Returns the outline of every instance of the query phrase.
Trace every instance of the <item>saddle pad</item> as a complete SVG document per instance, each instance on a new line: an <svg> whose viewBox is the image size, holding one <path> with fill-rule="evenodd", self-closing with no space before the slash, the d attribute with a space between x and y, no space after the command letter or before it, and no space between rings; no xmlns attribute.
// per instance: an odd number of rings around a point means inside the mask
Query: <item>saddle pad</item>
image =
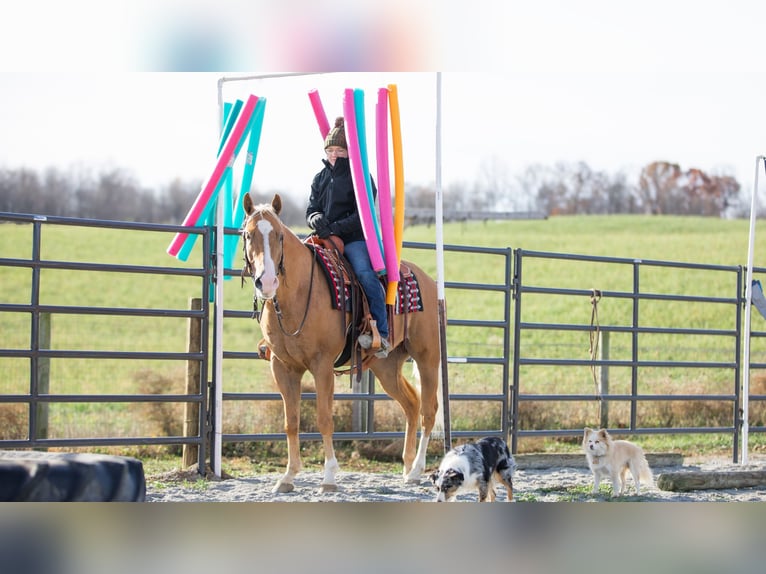
<svg viewBox="0 0 766 574"><path fill-rule="evenodd" d="M315 254L316 258L325 274L330 291L333 308L339 310L342 308L342 301L349 301L351 296L349 287L345 282L341 272L329 255L327 250L315 246L310 244L307 244Z"/></svg>
<svg viewBox="0 0 766 574"><path fill-rule="evenodd" d="M342 307L342 301L350 302L351 297L349 286L345 281L341 271L334 262L328 251L310 244L306 245L313 250L326 278L330 292L333 308L339 311ZM398 284L398 294L397 301L393 308L395 314L413 313L423 311L423 304L418 282L416 277L409 268L402 264L400 268L400 278ZM344 291L341 297L341 287Z"/></svg>
<svg viewBox="0 0 766 574"><path fill-rule="evenodd" d="M400 276L398 284L398 295L396 304L393 306L395 314L411 313L423 311L423 304L418 282L416 277L409 268L405 268L403 264L400 267Z"/></svg>

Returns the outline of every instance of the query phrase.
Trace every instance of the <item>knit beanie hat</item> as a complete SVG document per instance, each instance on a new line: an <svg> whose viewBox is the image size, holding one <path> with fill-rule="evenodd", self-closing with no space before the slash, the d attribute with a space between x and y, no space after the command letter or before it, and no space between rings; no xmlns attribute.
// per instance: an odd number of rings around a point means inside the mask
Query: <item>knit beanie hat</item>
<svg viewBox="0 0 766 574"><path fill-rule="evenodd" d="M336 118L335 125L328 133L325 140L325 148L332 146L338 146L347 149L347 145L344 128L344 119L342 116Z"/></svg>

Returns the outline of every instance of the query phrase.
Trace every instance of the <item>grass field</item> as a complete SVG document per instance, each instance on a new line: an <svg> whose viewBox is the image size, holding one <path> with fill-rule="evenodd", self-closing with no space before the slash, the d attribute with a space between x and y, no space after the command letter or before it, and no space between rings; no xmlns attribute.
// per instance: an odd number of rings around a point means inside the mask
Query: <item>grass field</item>
<svg viewBox="0 0 766 574"><path fill-rule="evenodd" d="M733 266L747 264L748 221L682 217L598 216L594 217L556 217L547 220L449 223L444 228L445 245L518 248L528 251ZM42 271L40 301L45 304L163 309L185 309L200 292L200 279L139 274L87 272L54 269ZM185 352L187 323L182 319L59 314L53 317L52 344L53 349ZM165 254L172 234L48 226L43 226L42 258L52 260L183 267L198 267L201 253L199 245L185 264ZM183 393L185 365L178 361L147 361L56 359L51 361L51 393ZM147 405L66 403L51 405L51 437L162 435L180 433L180 405L161 405L162 411ZM524 284L577 290L630 291L633 277L631 266L529 257L524 264ZM641 325L684 328L734 329L732 306L659 301L642 303ZM641 291L718 297L735 297L733 274L649 267L641 276ZM731 393L734 383L730 369L642 371L640 393ZM730 340L649 334L641 339L641 357L659 360L733 360ZM587 402L526 403L522 428L574 428L597 424L597 405ZM523 321L584 325L591 321L593 309L588 297L528 296L523 299ZM522 393L593 393L594 383L590 368L530 367L521 371ZM445 281L500 285L506 280L504 256L446 252ZM503 330L452 326L446 332L450 357L503 357ZM533 331L523 334L523 356L589 358L588 333L550 333ZM446 296L449 319L496 320L503 318L503 293L447 289ZM224 433L281 431L278 402L256 411L250 404L235 402L226 406ZM706 417L731 416L724 405L699 407L672 401L645 409L640 415L643 426L675 425ZM224 364L225 392L275 392L264 361L227 360ZM501 372L498 366L449 364L450 393L499 393ZM458 402L453 408L453 429L498 428L498 403ZM0 303L29 303L31 270L0 266ZM0 317L0 345L8 350L28 348L31 337L28 313L3 313ZM30 258L32 233L30 225L0 225L0 258ZM256 321L228 318L224 327L226 351L252 351L260 336ZM27 394L29 387L29 363L27 359L2 358L1 394ZM631 307L626 301L605 297L598 303L600 325L630 325ZM252 287L235 279L225 282L226 309L252 310ZM433 251L407 249L403 255L436 276L436 262ZM435 227L417 226L406 229L405 241L433 243ZM630 380L629 369L613 369L610 375L612 392L625 392ZM620 358L631 349L627 336L613 336L610 356ZM376 428L401 428L396 411L384 409ZM616 426L624 425L627 405L612 408ZM23 431L23 412L15 425L6 424L5 435ZM766 233L756 239L756 255L766 253ZM764 356L763 343L753 339L753 355ZM687 439L675 437L669 444L686 449ZM548 448L547 443L530 441L526 449ZM753 313L753 329L762 328L760 315ZM338 384L338 393L349 389L345 380ZM712 445L721 439L710 437L701 440ZM239 251L232 266L240 267Z"/></svg>

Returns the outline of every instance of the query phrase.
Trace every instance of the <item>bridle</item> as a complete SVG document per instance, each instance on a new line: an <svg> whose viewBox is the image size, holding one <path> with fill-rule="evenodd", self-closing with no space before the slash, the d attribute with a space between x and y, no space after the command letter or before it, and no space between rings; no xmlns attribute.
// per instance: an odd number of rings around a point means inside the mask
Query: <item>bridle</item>
<svg viewBox="0 0 766 574"><path fill-rule="evenodd" d="M260 324L261 314L258 308L258 295L257 280L255 276L253 264L248 257L246 231L247 223L257 215L264 216L259 212L254 212L245 221L242 226L241 233L243 241L243 254L244 264L241 277L242 287L244 284L244 277L248 275L251 277L254 289L253 302L253 319L258 319ZM286 332L283 323L282 313L276 293L271 299L273 304L281 331L285 336L292 337L300 334L306 321L311 300L314 278L314 268L316 265L316 254L312 251L312 265L310 273L310 280L305 309L300 323L296 330L291 333ZM280 249L280 257L276 269L277 277L281 276L286 285L286 272L284 262L284 233L280 232L278 237Z"/></svg>

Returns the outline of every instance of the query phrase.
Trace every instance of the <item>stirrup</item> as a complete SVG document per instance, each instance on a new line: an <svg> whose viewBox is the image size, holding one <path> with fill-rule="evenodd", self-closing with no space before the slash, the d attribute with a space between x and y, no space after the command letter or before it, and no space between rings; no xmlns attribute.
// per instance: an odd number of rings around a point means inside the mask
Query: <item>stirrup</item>
<svg viewBox="0 0 766 574"><path fill-rule="evenodd" d="M381 345L381 337L377 329L376 322L374 319L369 319L370 332L366 332L359 336L357 340L359 344L363 349L371 351L376 351L380 349Z"/></svg>
<svg viewBox="0 0 766 574"><path fill-rule="evenodd" d="M387 357L392 348L392 346L386 338L381 338L381 345L380 349L375 353L375 357L378 358L383 359Z"/></svg>

